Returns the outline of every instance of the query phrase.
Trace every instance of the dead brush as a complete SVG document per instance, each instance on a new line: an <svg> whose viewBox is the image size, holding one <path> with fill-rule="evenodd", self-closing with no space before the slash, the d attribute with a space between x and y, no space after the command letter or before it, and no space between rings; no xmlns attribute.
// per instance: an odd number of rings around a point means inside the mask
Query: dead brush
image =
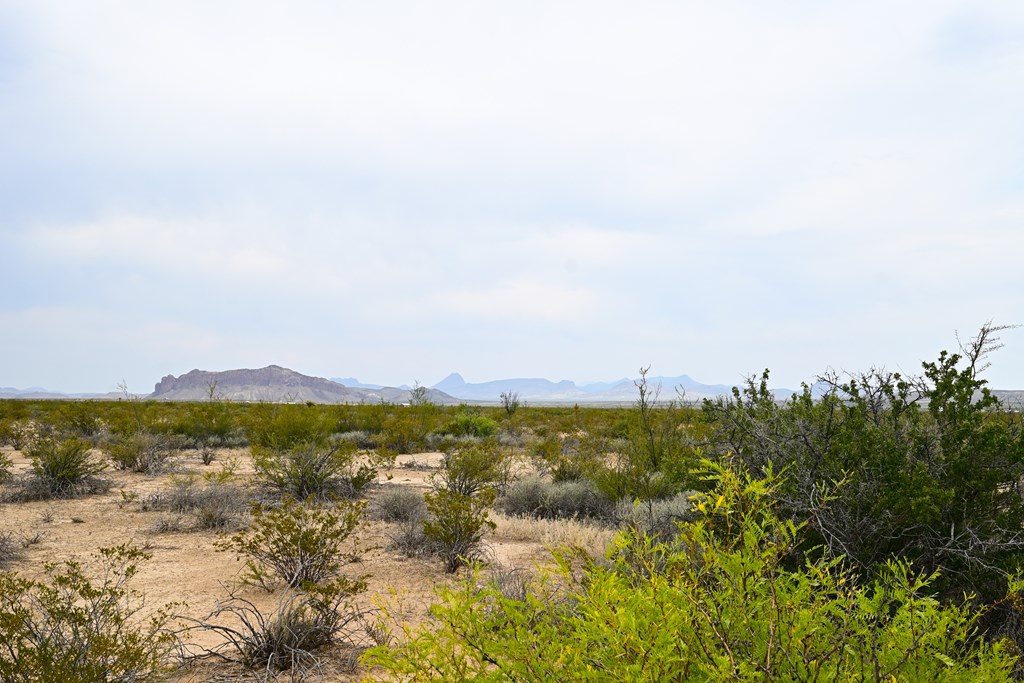
<svg viewBox="0 0 1024 683"><path fill-rule="evenodd" d="M183 660L187 662L211 658L240 665L249 670L262 672L269 677L283 671L289 671L300 678L320 671L324 665L320 651L331 645L344 643L361 652L369 644L363 625L367 612L356 609L348 599L350 594L348 587L325 584L285 592L271 611L263 611L252 601L234 594L203 619L178 617L186 625L178 632ZM187 642L181 637L196 632L212 633L221 637L221 642L213 647L201 646ZM355 659L351 658L350 663L354 668Z"/></svg>

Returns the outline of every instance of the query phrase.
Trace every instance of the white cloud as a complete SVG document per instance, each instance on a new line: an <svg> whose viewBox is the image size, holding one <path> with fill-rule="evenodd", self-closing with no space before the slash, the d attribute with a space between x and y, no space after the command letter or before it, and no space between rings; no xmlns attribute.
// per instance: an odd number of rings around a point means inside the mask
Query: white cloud
<svg viewBox="0 0 1024 683"><path fill-rule="evenodd" d="M1024 207L1019 180L1024 118L1024 12L1015 0L972 4L962 0L764 5L731 0L710 4L411 2L281 4L265 2L88 3L4 2L0 44L0 126L17 133L0 140L0 257L12 279L38 284L0 300L0 309L51 309L96 337L95 353L128 359L140 345L218 365L314 357L329 365L334 345L385 368L388 354L419 354L404 365L425 379L463 361L485 373L490 364L564 364L599 379L610 362L618 375L649 359L671 373L672 353L706 367L750 369L747 357L786 356L792 368L835 347L854 365L858 348L881 349L883 325L919 348L991 317L1012 323L1022 305L1016 280ZM107 335L91 315L153 307L131 334ZM19 321L30 335L19 349L36 359L60 325ZM524 335L516 347L490 357L488 334L513 327ZM1024 387L1024 367L1013 357L1006 375ZM193 346L159 347L165 338L186 338ZM360 372L339 359L338 374Z"/></svg>
<svg viewBox="0 0 1024 683"><path fill-rule="evenodd" d="M540 282L524 281L510 281L486 288L437 292L432 298L433 305L441 312L456 314L469 320L516 320L539 321L545 323L564 323L579 320L591 313L597 303L593 294L585 289Z"/></svg>

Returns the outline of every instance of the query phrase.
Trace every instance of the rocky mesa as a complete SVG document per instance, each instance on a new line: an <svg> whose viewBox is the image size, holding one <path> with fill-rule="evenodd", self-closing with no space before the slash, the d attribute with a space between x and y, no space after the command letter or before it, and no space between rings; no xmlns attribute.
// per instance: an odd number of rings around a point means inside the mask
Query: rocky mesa
<svg viewBox="0 0 1024 683"><path fill-rule="evenodd" d="M384 401L394 403L408 402L410 398L409 390L386 387L378 389L352 388L324 378L308 376L276 365L258 369L239 369L215 372L195 369L178 377L169 374L159 381L150 397L157 400L180 401L201 401L211 397L233 401L301 403L363 403ZM437 403L455 403L455 399L441 392L431 390L428 399Z"/></svg>

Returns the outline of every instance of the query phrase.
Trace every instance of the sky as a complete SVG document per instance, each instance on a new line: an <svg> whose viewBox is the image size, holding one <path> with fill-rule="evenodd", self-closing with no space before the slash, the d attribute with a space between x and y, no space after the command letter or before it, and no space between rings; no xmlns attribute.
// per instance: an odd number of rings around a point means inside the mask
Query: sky
<svg viewBox="0 0 1024 683"><path fill-rule="evenodd" d="M640 366L709 383L731 383L770 367L773 385L795 387L827 370L859 371L877 367L913 372L986 324L1024 323L1024 5L1017 0L618 2L522 2L104 1L0 0L0 386L104 393L124 382L133 392L148 392L163 375L279 364L309 375L391 384L434 384L456 370L469 382L515 377L600 381L636 375ZM995 388L1024 389L1024 328L1005 331L986 377Z"/></svg>

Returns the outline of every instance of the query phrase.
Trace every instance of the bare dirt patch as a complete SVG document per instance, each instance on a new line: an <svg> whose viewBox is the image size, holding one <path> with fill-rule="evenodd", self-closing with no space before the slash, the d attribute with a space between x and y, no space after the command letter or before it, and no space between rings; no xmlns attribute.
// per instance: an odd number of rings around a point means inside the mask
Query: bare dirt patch
<svg viewBox="0 0 1024 683"><path fill-rule="evenodd" d="M24 552L8 568L29 577L40 577L44 562L80 561L87 569L97 567L92 556L98 548L130 543L152 554L130 585L145 597L143 615L169 603L185 603L174 611L195 618L205 617L234 591L263 609L272 609L280 595L252 586L239 586L243 565L233 553L218 551L214 544L223 534L215 531L156 531L162 513L144 509L143 500L173 489L176 480L191 475L200 480L204 472L215 472L227 464L234 472L231 483L258 497L259 492L252 480L253 468L248 450L219 450L213 463L204 467L197 454L188 452L176 457L169 472L151 475L109 469L101 474L112 483L107 493L68 499L0 503L0 533L9 533L24 544ZM355 598L356 607L369 610L382 600L390 602L394 614L413 624L424 621L437 585L452 581L437 558L409 558L389 548L390 524L366 519L348 544L357 560L344 568L349 576L367 576L368 590ZM495 516L499 526L489 539L491 558L500 566L534 568L551 558L545 546L577 536L596 549L605 537L564 524L537 524ZM408 487L425 492L444 455L436 452L399 456L394 467L380 472L380 487ZM207 662L181 671L170 679L176 683L207 681L264 680L257 674L221 663ZM324 659L322 671L307 680L328 682L358 680L359 674L351 670L354 654L341 646ZM30 462L21 452L5 448L20 476L31 471ZM211 647L217 642L212 634L199 634L196 642Z"/></svg>

